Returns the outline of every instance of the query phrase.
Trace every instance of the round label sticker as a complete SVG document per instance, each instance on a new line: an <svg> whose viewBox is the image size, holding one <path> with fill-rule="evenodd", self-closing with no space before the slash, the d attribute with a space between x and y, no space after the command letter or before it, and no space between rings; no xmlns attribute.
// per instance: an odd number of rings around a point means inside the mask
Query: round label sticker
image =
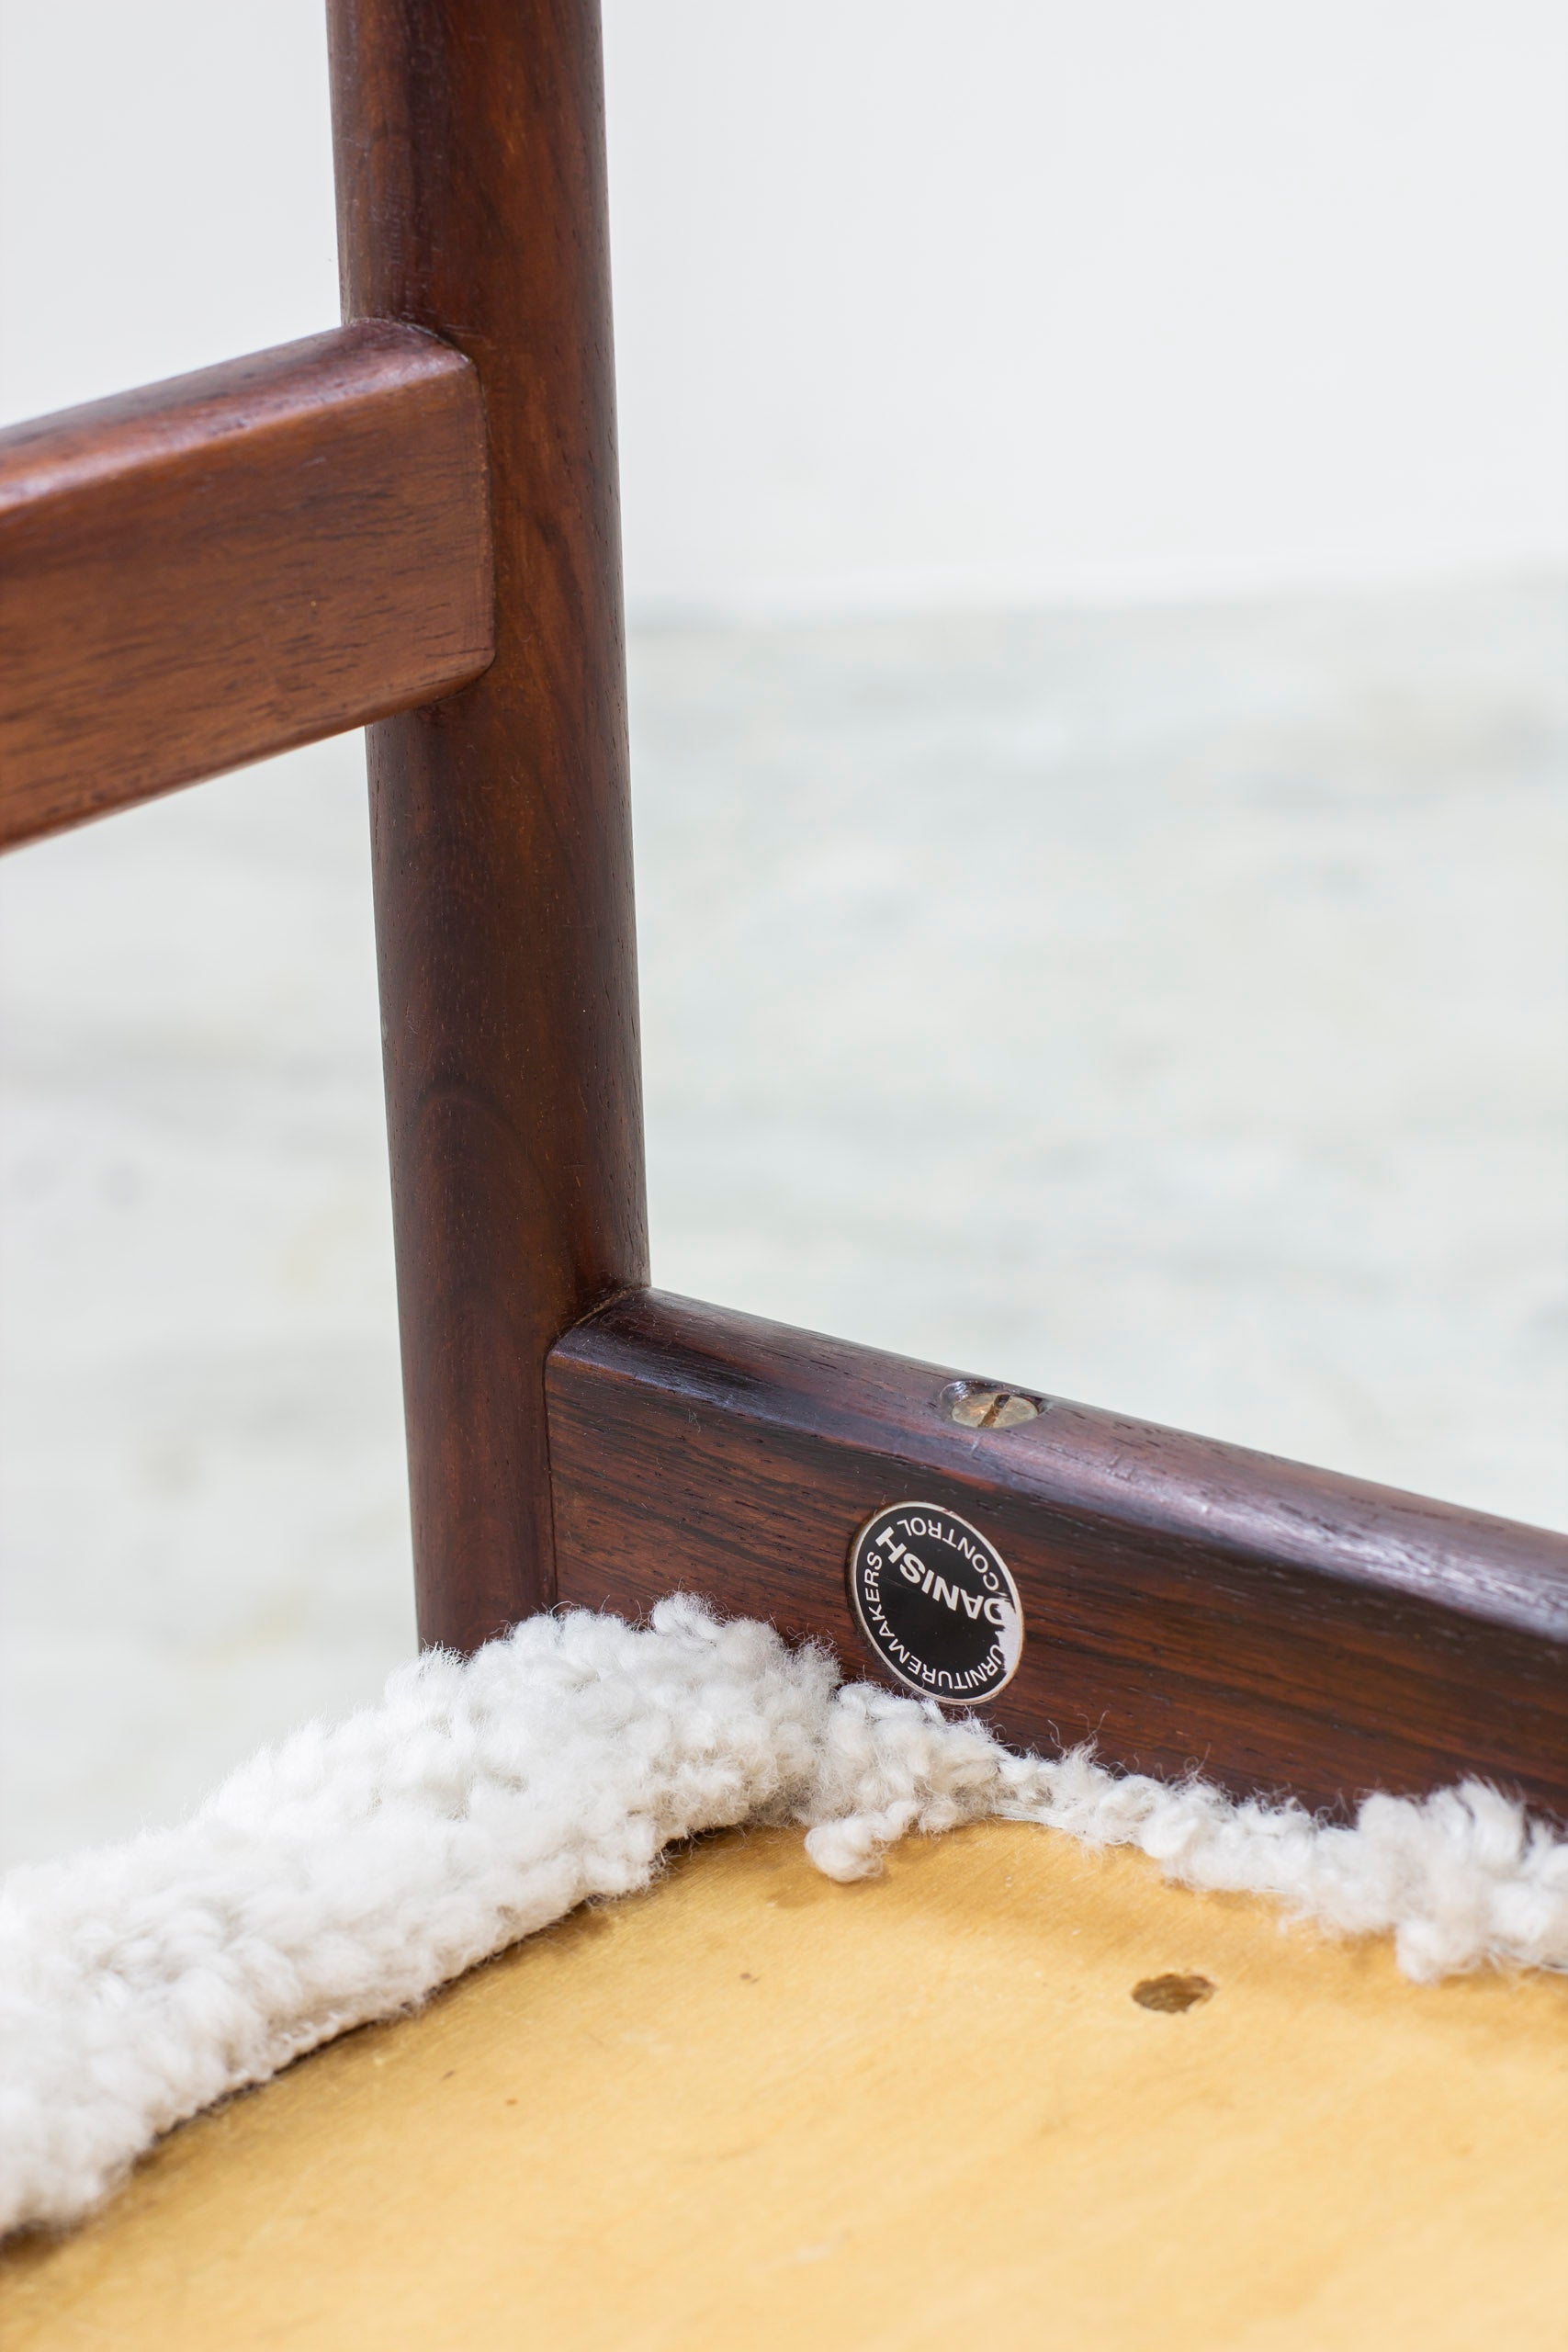
<svg viewBox="0 0 1568 2352"><path fill-rule="evenodd" d="M878 1511L857 1532L850 1549L848 1580L852 1603L861 1632L882 1666L908 1689L949 1705L973 1705L993 1698L1013 1676L1022 1649L1023 1625L1018 1593L1010 1571L995 1547L969 1523L942 1507L917 1501L895 1503Z"/></svg>

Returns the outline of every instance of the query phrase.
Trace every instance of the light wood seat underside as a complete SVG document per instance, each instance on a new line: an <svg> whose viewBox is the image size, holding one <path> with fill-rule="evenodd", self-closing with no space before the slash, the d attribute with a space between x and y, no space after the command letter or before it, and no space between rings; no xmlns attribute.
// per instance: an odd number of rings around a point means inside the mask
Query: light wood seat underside
<svg viewBox="0 0 1568 2352"><path fill-rule="evenodd" d="M795 1831L725 1835L684 1854L652 1894L570 1919L459 1982L417 2018L356 2033L166 2141L103 2217L62 2244L22 2245L0 2265L0 2324L9 2351L271 2346L478 2352L525 2345L665 2352L713 2346L929 2347L957 2338L1017 2352L1325 2352L1561 2347L1568 2302L1568 1982L1490 1975L1423 1990L1398 1977L1386 1944L1346 1948L1279 1928L1269 1905L1168 1889L1146 1862L1026 1827L990 1825L900 1849L882 1880L845 1889L811 1871ZM1202 1973L1216 1990L1182 2015L1138 2007L1133 1984L1167 1972Z"/></svg>

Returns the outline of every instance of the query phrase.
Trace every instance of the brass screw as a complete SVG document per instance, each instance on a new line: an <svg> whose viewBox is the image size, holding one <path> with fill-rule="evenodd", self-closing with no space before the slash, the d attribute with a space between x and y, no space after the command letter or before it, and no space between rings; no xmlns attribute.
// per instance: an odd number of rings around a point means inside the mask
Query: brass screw
<svg viewBox="0 0 1568 2352"><path fill-rule="evenodd" d="M941 1402L951 1420L963 1427L987 1430L1009 1430L1036 1418L1045 1408L1044 1400L988 1384L961 1380L953 1382L942 1391Z"/></svg>

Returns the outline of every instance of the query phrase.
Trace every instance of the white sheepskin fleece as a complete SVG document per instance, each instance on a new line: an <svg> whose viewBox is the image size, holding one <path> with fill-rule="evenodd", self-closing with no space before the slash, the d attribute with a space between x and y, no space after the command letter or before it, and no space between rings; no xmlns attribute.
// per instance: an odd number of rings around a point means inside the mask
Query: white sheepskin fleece
<svg viewBox="0 0 1568 2352"><path fill-rule="evenodd" d="M671 1841L739 1822L802 1822L815 1865L839 1881L872 1874L893 1840L991 1815L1044 1824L1094 1842L1136 1846L1187 1886L1264 1892L1336 1932L1393 1931L1402 1967L1421 1981L1492 1962L1568 1968L1568 1844L1479 1782L1417 1802L1371 1797L1352 1827L1323 1825L1298 1808L1234 1803L1211 1787L1111 1774L1081 1749L1054 1760L1012 1756L973 1722L944 1720L932 1703L840 1681L830 1659L754 1622L719 1623L695 1600L666 1600L645 1630L588 1612L532 1619L465 1662L437 1652L394 1674L380 1702L337 1724L313 1724L253 1759L183 1826L11 1874L0 1894L0 2229L69 2222L90 2211L161 2132L351 2027L408 2008L463 1970L582 1903L647 1886Z"/></svg>

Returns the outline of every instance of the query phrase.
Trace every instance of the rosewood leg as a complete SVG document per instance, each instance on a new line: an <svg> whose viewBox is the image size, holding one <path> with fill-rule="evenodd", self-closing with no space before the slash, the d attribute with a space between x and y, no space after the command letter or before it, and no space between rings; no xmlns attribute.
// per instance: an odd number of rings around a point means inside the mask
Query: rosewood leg
<svg viewBox="0 0 1568 2352"><path fill-rule="evenodd" d="M376 910L420 1634L465 1649L555 1597L543 1366L551 1343L596 1303L647 1276L600 37L597 0L329 0L344 316L404 320L444 336L475 363L488 418L495 572L496 655L489 671L458 695L368 730Z"/></svg>

